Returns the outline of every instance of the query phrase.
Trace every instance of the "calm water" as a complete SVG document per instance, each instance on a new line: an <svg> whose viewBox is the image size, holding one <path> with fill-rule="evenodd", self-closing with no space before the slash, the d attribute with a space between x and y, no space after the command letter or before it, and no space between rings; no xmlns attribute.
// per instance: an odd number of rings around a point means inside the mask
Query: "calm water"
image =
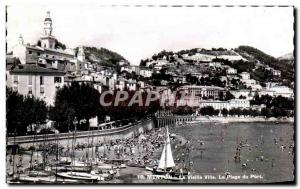
<svg viewBox="0 0 300 189"><path fill-rule="evenodd" d="M294 181L294 166L293 161L294 157L293 152L294 138L293 140L294 131L292 123L235 123L225 124L203 123L185 127L181 127L171 128L171 132L182 136L190 141L190 153L186 160L190 159L194 163L191 167L193 174L202 176L202 179L188 181L190 182L213 183L224 182L245 182L249 183L266 182L273 182ZM223 176L226 171L230 172L233 176L241 176L245 175L250 177L247 179L241 179L236 180L232 179L224 180L218 178L219 176ZM243 144L240 155L240 162L235 162L234 157L238 142ZM178 148L173 151L175 158L181 154L186 150ZM205 179L203 175L211 175L217 177L215 178ZM247 164L244 168L242 164Z"/></svg>

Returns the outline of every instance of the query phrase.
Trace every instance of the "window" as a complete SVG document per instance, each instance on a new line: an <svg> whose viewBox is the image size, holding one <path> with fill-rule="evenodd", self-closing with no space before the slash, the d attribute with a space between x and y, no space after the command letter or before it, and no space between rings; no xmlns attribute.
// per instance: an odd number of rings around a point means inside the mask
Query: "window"
<svg viewBox="0 0 300 189"><path fill-rule="evenodd" d="M32 51L27 52L30 54L32 54Z"/></svg>
<svg viewBox="0 0 300 189"><path fill-rule="evenodd" d="M38 52L37 55L40 56L40 52Z"/></svg>
<svg viewBox="0 0 300 189"><path fill-rule="evenodd" d="M40 76L40 85L44 85L44 80L43 76Z"/></svg>
<svg viewBox="0 0 300 189"><path fill-rule="evenodd" d="M48 55L45 56L48 57Z"/></svg>
<svg viewBox="0 0 300 189"><path fill-rule="evenodd" d="M13 76L13 81L14 83L18 83L18 76L16 75Z"/></svg>
<svg viewBox="0 0 300 189"><path fill-rule="evenodd" d="M32 76L28 76L28 85L32 85Z"/></svg>
<svg viewBox="0 0 300 189"><path fill-rule="evenodd" d="M62 81L61 77L54 77L54 83L61 83Z"/></svg>
<svg viewBox="0 0 300 189"><path fill-rule="evenodd" d="M40 87L40 94L43 95L44 95L44 87Z"/></svg>
<svg viewBox="0 0 300 189"><path fill-rule="evenodd" d="M32 93L32 87L30 87L32 86L28 87L28 94L31 95Z"/></svg>
<svg viewBox="0 0 300 189"><path fill-rule="evenodd" d="M55 57L56 56L52 56L53 60Z"/></svg>

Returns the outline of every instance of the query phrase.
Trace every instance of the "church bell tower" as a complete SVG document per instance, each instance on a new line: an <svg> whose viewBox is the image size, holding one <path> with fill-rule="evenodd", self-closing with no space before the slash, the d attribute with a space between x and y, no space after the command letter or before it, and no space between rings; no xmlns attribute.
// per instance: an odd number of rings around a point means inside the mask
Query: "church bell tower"
<svg viewBox="0 0 300 189"><path fill-rule="evenodd" d="M55 46L56 40L54 36L52 36L52 20L50 16L50 12L48 10L46 16L46 17L44 21L44 30L43 34L41 38L41 44L42 48L46 48L55 49Z"/></svg>
<svg viewBox="0 0 300 189"><path fill-rule="evenodd" d="M51 36L52 34L52 20L50 16L50 12L48 10L47 13L46 17L44 21L44 35L47 36Z"/></svg>

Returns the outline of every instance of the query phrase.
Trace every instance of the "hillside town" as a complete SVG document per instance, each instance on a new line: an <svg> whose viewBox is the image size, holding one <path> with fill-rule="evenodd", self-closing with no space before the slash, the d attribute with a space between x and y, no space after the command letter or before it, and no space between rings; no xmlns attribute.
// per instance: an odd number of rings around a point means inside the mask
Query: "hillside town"
<svg viewBox="0 0 300 189"><path fill-rule="evenodd" d="M175 107L188 105L199 110L204 107L210 106L217 110L246 109L250 109L260 111L267 106L265 104L250 103L251 101L267 95L273 98L281 96L290 99L294 99L293 83L289 86L283 85L281 71L275 69L257 60L253 64L233 50L219 49L208 50L202 49L194 49L185 52L183 51L175 53L163 51L157 55L154 55L150 58L141 61L141 65L137 66L130 65L126 60L117 61L118 69L113 68L90 62L87 58L84 46L81 46L76 49L67 49L53 36L52 20L50 16L50 12L48 12L44 21L43 33L37 44L30 44L25 42L21 35L19 37L19 43L15 45L11 52L7 54L7 70L6 74L7 86L23 95L31 95L43 100L49 105L54 105L56 91L65 85L69 85L74 81L81 83L88 83L101 93L107 90L124 90L137 91L154 90L159 91L161 95L160 99L164 101L175 101ZM173 91L182 91L183 89L186 93L185 97L178 99ZM266 79L259 78L255 75L259 70L263 70L264 77L266 74ZM255 64L253 67L247 65Z"/></svg>
<svg viewBox="0 0 300 189"><path fill-rule="evenodd" d="M123 182L133 174L151 174L160 179L176 181L187 179L192 173L199 174L198 162L208 161L209 150L224 145L227 140L237 140L230 151L225 153L224 162L215 165L209 164L206 171L214 173L221 172L228 176L229 168L234 169L241 173L246 170L253 174L261 171L257 163L263 163L275 167L277 159L273 158L263 151L264 140L272 144L272 153L285 152L286 158L293 158L293 137L289 132L286 137L277 136L263 137L261 128L249 127L249 131L262 133L247 138L243 132L230 131L226 138L227 125L218 127L218 123L239 122L266 122L265 128L269 134L274 132L271 123L281 123L289 129L289 123L294 121L294 59L276 59L250 46L241 46L235 49L214 48L210 49L197 48L175 52L165 50L141 60L139 65L133 65L122 56L105 48L91 47L84 44L74 48L70 48L55 37L55 30L49 10L41 21L41 35L37 42L30 44L20 35L17 43L6 55L7 131L7 169L9 182L44 183ZM204 124L204 132L193 135L193 130L199 124ZM147 102L149 95L154 91L159 95L158 100ZM205 132L214 130L217 134L208 140ZM141 97L143 102L133 101L139 103L132 105L130 98ZM114 102L112 106L104 106L100 100ZM247 157L245 149L252 154ZM125 91L128 99L124 99Z"/></svg>

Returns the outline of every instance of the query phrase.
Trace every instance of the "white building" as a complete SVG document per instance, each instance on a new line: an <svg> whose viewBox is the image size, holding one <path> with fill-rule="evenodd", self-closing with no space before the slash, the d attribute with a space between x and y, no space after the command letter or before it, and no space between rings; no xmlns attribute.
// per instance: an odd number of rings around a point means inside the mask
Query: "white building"
<svg viewBox="0 0 300 189"><path fill-rule="evenodd" d="M280 83L276 82L266 82L266 89L270 89L272 87L280 85Z"/></svg>
<svg viewBox="0 0 300 189"><path fill-rule="evenodd" d="M222 66L221 62L210 62L209 65L211 67L221 67Z"/></svg>
<svg viewBox="0 0 300 189"><path fill-rule="evenodd" d="M225 93L225 89L220 87L214 86L206 86L188 85L184 85L186 86L179 87L178 90L183 90L188 94L194 96L198 96L202 98L205 97L212 97L214 99L218 99L220 94L220 92Z"/></svg>
<svg viewBox="0 0 300 189"><path fill-rule="evenodd" d="M230 93L235 96L236 99L239 99L241 96L246 97L247 100L249 100L253 99L254 95L254 92L250 90L244 89L242 90L230 90Z"/></svg>
<svg viewBox="0 0 300 189"><path fill-rule="evenodd" d="M53 69L49 69L41 67L35 64L26 64L24 65L20 65L9 72L9 75L7 75L7 86L13 88L11 89L23 95L31 95L35 97L43 100L49 105L53 105L54 103L56 91L64 85L64 73Z"/></svg>
<svg viewBox="0 0 300 189"><path fill-rule="evenodd" d="M153 72L151 69L145 67L135 66L126 65L126 66L121 67L121 71L128 71L126 72L131 73L135 72L135 74L142 76L146 78L148 78L152 76Z"/></svg>
<svg viewBox="0 0 300 189"><path fill-rule="evenodd" d="M252 87L250 88L254 91L257 91L262 90L262 86L259 84L250 84L252 85L247 85L247 87Z"/></svg>
<svg viewBox="0 0 300 189"><path fill-rule="evenodd" d="M179 106L186 106L195 107L199 107L201 98L197 96L185 96L185 97L177 99L176 101L176 105Z"/></svg>
<svg viewBox="0 0 300 189"><path fill-rule="evenodd" d="M281 76L281 71L273 69L272 70L272 74L275 76Z"/></svg>
<svg viewBox="0 0 300 189"><path fill-rule="evenodd" d="M291 98L295 97L294 96L294 93L292 89L286 86L276 86L269 88L270 91L274 91L274 96L280 96L280 95L284 97Z"/></svg>
<svg viewBox="0 0 300 189"><path fill-rule="evenodd" d="M250 73L246 72L242 72L241 74L240 72L240 76L241 76L243 80L249 80L250 78Z"/></svg>
<svg viewBox="0 0 300 189"><path fill-rule="evenodd" d="M215 109L222 110L224 108L228 110L230 110L234 108L237 108L246 109L250 108L250 101L245 99L231 99L233 100L225 101L201 101L199 104L199 106L200 108L210 106L214 108Z"/></svg>
<svg viewBox="0 0 300 189"><path fill-rule="evenodd" d="M148 78L152 77L153 71L149 69L143 68L141 68L140 71L139 75L144 76L142 77Z"/></svg>
<svg viewBox="0 0 300 189"><path fill-rule="evenodd" d="M273 97L274 95L275 97L274 92L274 91L267 89L263 89L258 91L258 95L261 96L268 95Z"/></svg>
<svg viewBox="0 0 300 189"><path fill-rule="evenodd" d="M232 69L231 67L227 69L226 72L228 74L237 74L237 70L233 68Z"/></svg>
<svg viewBox="0 0 300 189"><path fill-rule="evenodd" d="M130 80L128 80L124 78L119 78L116 83L115 88L122 91L123 90L126 88L131 91L136 91L137 89L137 85L136 80L128 79Z"/></svg>

